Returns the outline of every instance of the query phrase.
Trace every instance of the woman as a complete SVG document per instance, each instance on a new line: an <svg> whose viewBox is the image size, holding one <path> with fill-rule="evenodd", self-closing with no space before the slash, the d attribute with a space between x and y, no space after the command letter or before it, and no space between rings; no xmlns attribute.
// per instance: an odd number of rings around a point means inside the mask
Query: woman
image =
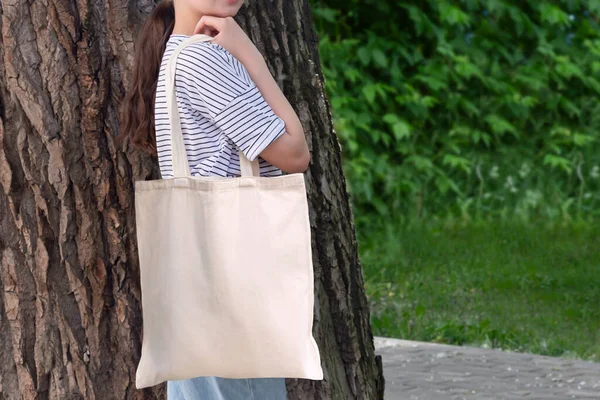
<svg viewBox="0 0 600 400"><path fill-rule="evenodd" d="M185 146L191 173L196 176L240 176L238 149L252 162L258 157L261 176L275 176L286 172L290 173L303 172L307 169L310 157L302 126L297 115L271 75L261 54L233 19L243 4L243 0L162 0L154 10L143 27L137 42L132 86L125 98L122 111L122 138L128 137L135 146L147 150L158 157L161 178L173 178L171 145L165 93L165 79L166 63L173 51L182 40L196 33L208 34L214 38L211 42L194 43L185 47L178 58L175 83L177 100ZM199 377L193 379L167 382L167 395L170 400L227 400L250 399L273 400L286 399L285 378L228 379L217 377Z"/></svg>

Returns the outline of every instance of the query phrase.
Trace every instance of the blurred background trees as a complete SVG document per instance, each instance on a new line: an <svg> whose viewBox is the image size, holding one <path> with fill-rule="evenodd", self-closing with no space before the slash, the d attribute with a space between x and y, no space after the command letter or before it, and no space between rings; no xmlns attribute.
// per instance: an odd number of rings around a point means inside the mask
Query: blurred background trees
<svg viewBox="0 0 600 400"><path fill-rule="evenodd" d="M597 222L600 211L600 40L598 0L513 1L503 0L311 0L320 38L320 51L336 130L343 145L344 167L353 202L374 334L399 338L503 348L557 356L573 356L600 361L600 228Z"/></svg>
<svg viewBox="0 0 600 400"><path fill-rule="evenodd" d="M332 102L336 129L343 143L346 171L359 216L449 216L478 217L499 216L580 218L598 214L600 178L600 155L598 144L600 120L600 32L598 25L600 2L596 0L530 1L480 0L443 1L313 0L313 12L321 34L320 48L327 80L326 87Z"/></svg>

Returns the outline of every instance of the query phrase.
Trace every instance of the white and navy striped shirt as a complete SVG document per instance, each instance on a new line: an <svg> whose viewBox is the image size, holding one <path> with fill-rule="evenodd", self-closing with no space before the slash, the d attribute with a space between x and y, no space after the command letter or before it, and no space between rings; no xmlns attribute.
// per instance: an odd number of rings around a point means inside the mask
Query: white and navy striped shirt
<svg viewBox="0 0 600 400"><path fill-rule="evenodd" d="M250 77L245 67L222 46L207 42L196 42L186 46L178 57L175 82L177 103L180 116L183 137L191 174L203 176L240 176L238 148L252 161L259 158L261 176L279 176L283 172L257 156L271 143L285 132L285 122L274 113ZM159 74L155 102L155 122L158 157L162 179L173 177L171 138L165 95L165 75L168 59L178 44L190 36L175 34L168 39Z"/></svg>

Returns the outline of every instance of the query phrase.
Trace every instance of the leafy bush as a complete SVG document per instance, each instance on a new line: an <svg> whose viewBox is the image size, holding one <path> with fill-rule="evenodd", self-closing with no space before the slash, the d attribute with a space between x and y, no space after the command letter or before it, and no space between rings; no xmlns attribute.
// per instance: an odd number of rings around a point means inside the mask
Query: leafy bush
<svg viewBox="0 0 600 400"><path fill-rule="evenodd" d="M320 49L328 93L333 109L334 123L344 150L344 165L357 216L366 217L374 212L380 215L454 215L472 217L498 216L589 217L598 214L600 179L599 129L600 125L600 32L598 24L600 2L588 0L532 1L479 0L363 1L313 0L313 12L320 36Z"/></svg>

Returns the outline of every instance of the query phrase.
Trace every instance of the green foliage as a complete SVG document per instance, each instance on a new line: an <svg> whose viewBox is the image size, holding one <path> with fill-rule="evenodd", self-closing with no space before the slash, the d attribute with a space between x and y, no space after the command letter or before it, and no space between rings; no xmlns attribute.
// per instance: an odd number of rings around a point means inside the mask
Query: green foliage
<svg viewBox="0 0 600 400"><path fill-rule="evenodd" d="M581 217L597 215L600 203L600 102L600 30L597 22L600 15L600 0L523 1L493 0L421 1L313 0L313 12L320 36L320 52L336 129L342 143L350 191L359 216L395 214L482 216L516 214L523 217Z"/></svg>

